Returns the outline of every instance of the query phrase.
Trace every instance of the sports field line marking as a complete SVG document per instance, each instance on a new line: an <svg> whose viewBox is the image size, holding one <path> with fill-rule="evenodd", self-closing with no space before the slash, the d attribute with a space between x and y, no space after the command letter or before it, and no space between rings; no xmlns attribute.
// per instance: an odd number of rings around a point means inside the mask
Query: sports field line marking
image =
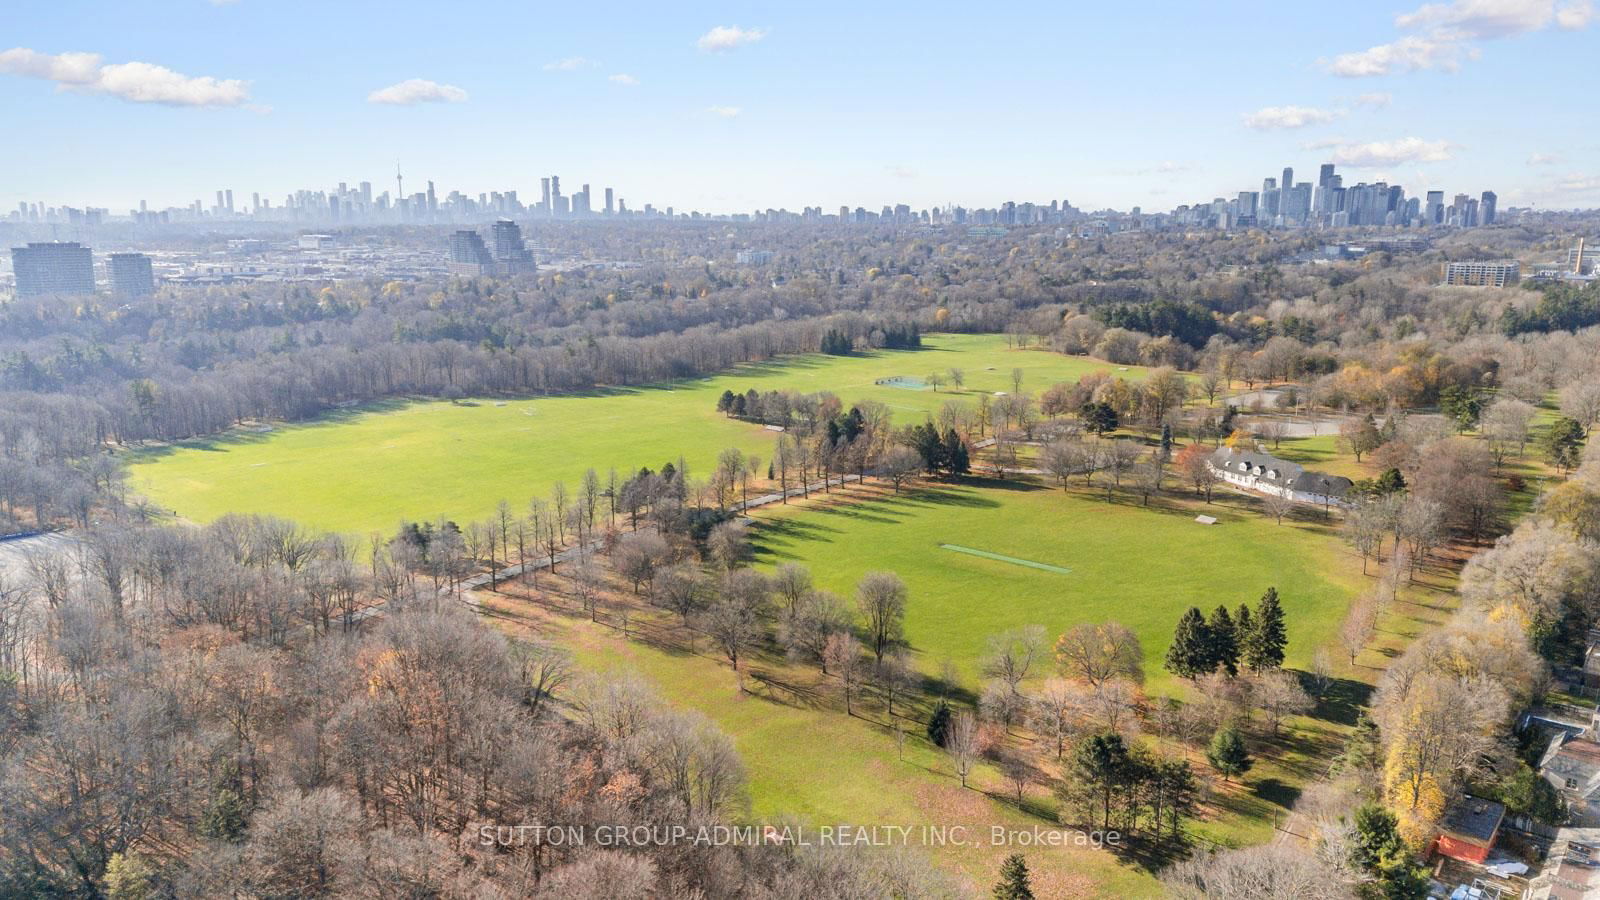
<svg viewBox="0 0 1600 900"><path fill-rule="evenodd" d="M973 548L947 543L940 543L939 548L975 556L1014 564L1062 574L1070 574L1071 569L1040 562L1013 557Z"/></svg>

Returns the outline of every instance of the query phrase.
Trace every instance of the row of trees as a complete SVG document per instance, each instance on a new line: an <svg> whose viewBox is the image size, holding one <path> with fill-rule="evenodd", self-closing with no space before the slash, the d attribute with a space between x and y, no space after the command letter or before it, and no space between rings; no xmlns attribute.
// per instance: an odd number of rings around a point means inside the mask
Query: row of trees
<svg viewBox="0 0 1600 900"><path fill-rule="evenodd" d="M1235 615L1230 613L1226 605L1219 605L1208 618L1196 607L1190 607L1180 618L1164 664L1168 671L1181 677L1192 679L1200 675L1221 671L1230 677L1235 676L1244 668L1256 673L1281 667L1287 644L1287 632L1284 613L1275 587L1271 587L1262 595L1253 612L1248 604L1240 604Z"/></svg>

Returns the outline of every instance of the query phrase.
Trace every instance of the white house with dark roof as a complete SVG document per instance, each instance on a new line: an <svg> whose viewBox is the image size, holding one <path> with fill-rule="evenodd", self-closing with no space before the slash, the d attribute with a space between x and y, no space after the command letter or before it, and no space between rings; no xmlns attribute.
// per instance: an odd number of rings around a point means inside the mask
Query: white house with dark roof
<svg viewBox="0 0 1600 900"><path fill-rule="evenodd" d="M1354 483L1348 478L1306 470L1301 466L1263 453L1221 447L1207 460L1210 470L1224 482L1248 491L1286 497L1295 501L1323 505L1349 505L1348 495Z"/></svg>

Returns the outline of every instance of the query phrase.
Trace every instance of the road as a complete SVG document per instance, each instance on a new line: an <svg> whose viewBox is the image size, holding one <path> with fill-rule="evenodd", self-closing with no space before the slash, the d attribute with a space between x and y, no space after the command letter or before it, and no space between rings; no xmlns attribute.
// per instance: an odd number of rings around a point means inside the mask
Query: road
<svg viewBox="0 0 1600 900"><path fill-rule="evenodd" d="M46 532L33 535L0 541L0 579L14 584L29 579L27 561L30 555L42 553L74 554L81 544L81 540L66 532Z"/></svg>

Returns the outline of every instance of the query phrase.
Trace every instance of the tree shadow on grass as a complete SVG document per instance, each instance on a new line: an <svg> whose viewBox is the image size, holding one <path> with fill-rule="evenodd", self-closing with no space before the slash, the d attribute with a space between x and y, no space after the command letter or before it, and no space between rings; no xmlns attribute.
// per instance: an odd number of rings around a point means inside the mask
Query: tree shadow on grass
<svg viewBox="0 0 1600 900"><path fill-rule="evenodd" d="M1278 807L1286 811L1290 810L1301 794L1301 788L1284 782L1275 777L1265 777L1254 782L1251 787L1255 796L1265 802Z"/></svg>
<svg viewBox="0 0 1600 900"><path fill-rule="evenodd" d="M1354 726L1369 702L1373 689L1371 685L1353 679L1337 678L1331 681L1328 688L1318 701L1313 713L1316 718L1347 726Z"/></svg>
<svg viewBox="0 0 1600 900"><path fill-rule="evenodd" d="M948 488L930 488L921 489L907 496L909 501L928 506L954 506L974 508L997 508L1001 505L998 501L982 496L977 491Z"/></svg>

